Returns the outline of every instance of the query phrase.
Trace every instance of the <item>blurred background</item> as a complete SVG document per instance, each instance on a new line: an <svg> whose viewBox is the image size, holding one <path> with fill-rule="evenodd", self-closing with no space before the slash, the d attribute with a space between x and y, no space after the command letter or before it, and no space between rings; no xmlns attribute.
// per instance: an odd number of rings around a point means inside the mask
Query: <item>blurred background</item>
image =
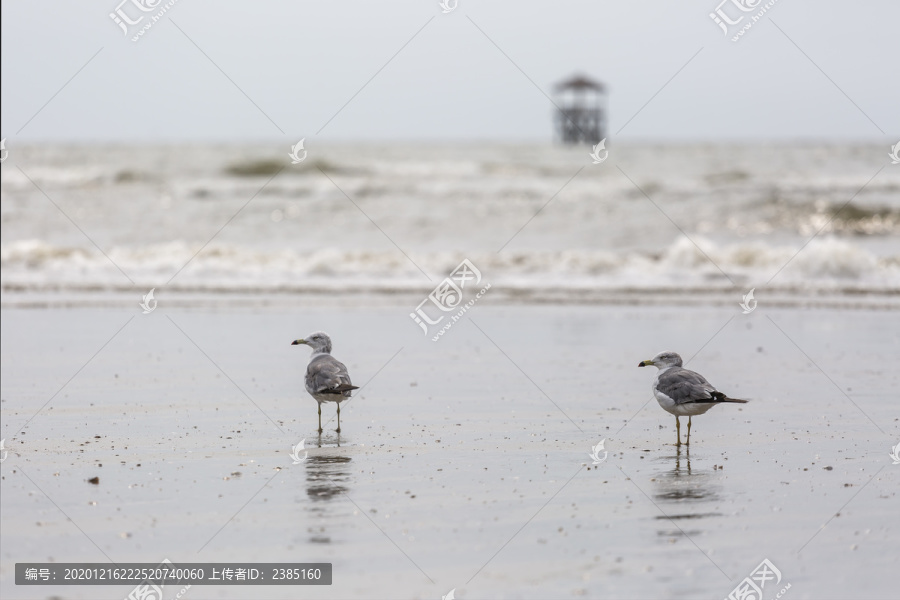
<svg viewBox="0 0 900 600"><path fill-rule="evenodd" d="M884 1L860 7L837 2L760 4L743 12L736 3L605 3L473 2L199 3L128 0L118 3L9 3L3 6L2 119L7 160L2 164L3 292L17 294L127 291L156 286L175 292L335 291L382 295L429 289L466 256L488 273L509 298L574 300L637 294L644 301L689 290L708 294L760 286L798 301L820 301L833 295L880 302L900 284L900 254L895 238L900 221L900 176L888 157L898 131L898 88L891 85L887 58L894 54L890 27L900 15L900 6ZM603 127L565 145L556 127L566 101L556 85L579 75L602 85ZM291 149L302 140L303 161L292 165ZM600 164L589 154L603 140Z"/></svg>

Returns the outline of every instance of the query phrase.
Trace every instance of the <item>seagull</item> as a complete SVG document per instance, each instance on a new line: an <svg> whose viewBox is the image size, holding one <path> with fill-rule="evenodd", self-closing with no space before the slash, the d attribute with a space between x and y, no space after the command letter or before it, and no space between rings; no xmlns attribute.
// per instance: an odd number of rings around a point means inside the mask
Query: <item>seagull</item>
<svg viewBox="0 0 900 600"><path fill-rule="evenodd" d="M653 383L652 388L655 397L663 409L676 416L677 446L681 446L679 416L689 416L686 446L690 444L691 417L705 413L714 406L721 403L747 403L747 400L730 398L715 389L702 375L682 367L682 358L676 352L663 352L651 359L640 362L638 367L655 366L660 369Z"/></svg>
<svg viewBox="0 0 900 600"><path fill-rule="evenodd" d="M336 402L338 424L336 432L340 434L340 402L351 397L351 391L360 388L352 385L346 366L331 355L332 345L330 337L325 332L315 332L306 338L293 341L291 345L309 345L313 352L306 370L305 384L306 390L318 403L319 435L323 432L321 421L321 403L326 402Z"/></svg>

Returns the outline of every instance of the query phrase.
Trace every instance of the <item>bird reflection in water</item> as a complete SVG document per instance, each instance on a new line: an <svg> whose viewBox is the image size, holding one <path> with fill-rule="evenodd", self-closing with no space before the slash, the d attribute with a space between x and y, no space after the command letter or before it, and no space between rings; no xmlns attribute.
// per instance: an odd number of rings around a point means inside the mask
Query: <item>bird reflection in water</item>
<svg viewBox="0 0 900 600"><path fill-rule="evenodd" d="M351 472L347 467L351 460L349 456L327 455L308 456L305 462L306 470L306 492L311 503L307 508L312 514L316 523L308 529L310 534L309 542L319 544L326 544L331 543L331 539L326 532L326 527L334 516L332 505L329 501L346 493Z"/></svg>
<svg viewBox="0 0 900 600"><path fill-rule="evenodd" d="M709 507L709 503L719 501L718 487L712 472L692 470L689 449L678 448L675 457L663 457L659 460L668 460L674 458L674 468L656 475L654 484L655 488L653 496L659 507L665 514L654 518L677 525L672 529L658 531L658 535L666 537L691 536L702 532L698 529L689 530L679 523L684 520L695 520L721 515L716 512L703 512L703 507Z"/></svg>

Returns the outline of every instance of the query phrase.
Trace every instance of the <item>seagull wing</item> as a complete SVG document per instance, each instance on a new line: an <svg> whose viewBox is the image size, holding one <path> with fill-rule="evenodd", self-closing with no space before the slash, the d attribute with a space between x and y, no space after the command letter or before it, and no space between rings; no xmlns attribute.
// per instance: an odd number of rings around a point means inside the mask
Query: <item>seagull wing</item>
<svg viewBox="0 0 900 600"><path fill-rule="evenodd" d="M715 388L701 375L693 371L678 367L673 367L660 374L657 384L657 389L670 398L677 404L681 404L697 402L715 402L714 394L718 394Z"/></svg>
<svg viewBox="0 0 900 600"><path fill-rule="evenodd" d="M660 375L657 384L657 389L678 404L731 402L746 403L746 400L728 398L724 393L720 392L701 375L693 371L678 367L667 370Z"/></svg>
<svg viewBox="0 0 900 600"><path fill-rule="evenodd" d="M346 366L336 359L329 355L320 355L311 360L307 368L306 381L306 387L311 393L322 394L332 393L349 396L351 390L359 388L352 385Z"/></svg>

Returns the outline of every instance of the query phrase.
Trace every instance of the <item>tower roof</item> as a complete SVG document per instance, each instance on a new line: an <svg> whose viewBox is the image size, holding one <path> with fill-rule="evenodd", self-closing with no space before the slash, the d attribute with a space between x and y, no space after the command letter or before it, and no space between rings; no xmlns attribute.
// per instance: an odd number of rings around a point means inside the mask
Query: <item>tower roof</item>
<svg viewBox="0 0 900 600"><path fill-rule="evenodd" d="M605 88L604 84L581 74L576 74L556 84L555 89L558 93L567 90L593 90L601 93L605 92Z"/></svg>

